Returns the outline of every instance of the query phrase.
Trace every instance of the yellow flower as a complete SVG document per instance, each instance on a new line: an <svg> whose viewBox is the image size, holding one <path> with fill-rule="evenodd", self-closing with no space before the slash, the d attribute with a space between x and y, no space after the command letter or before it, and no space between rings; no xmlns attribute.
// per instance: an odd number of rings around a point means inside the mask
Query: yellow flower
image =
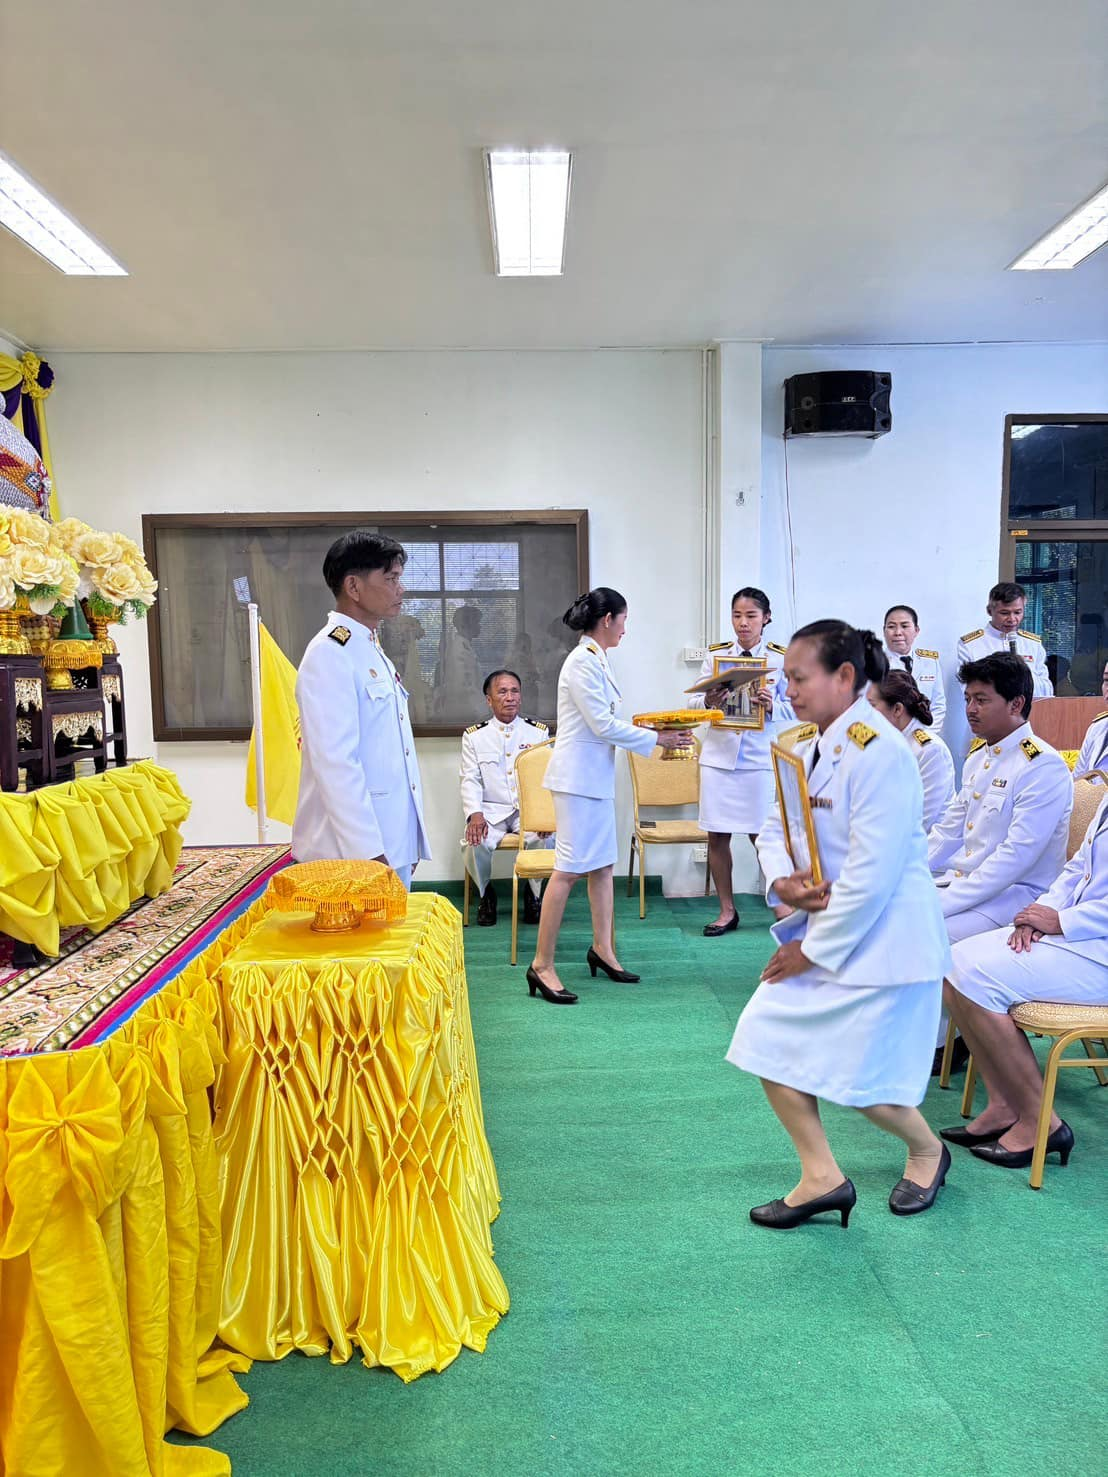
<svg viewBox="0 0 1108 1477"><path fill-rule="evenodd" d="M14 581L6 572L0 570L0 610L7 610L12 608L16 602L17 593Z"/></svg>
<svg viewBox="0 0 1108 1477"><path fill-rule="evenodd" d="M81 540L93 531L87 523L75 517L69 517L53 525L54 533L67 553L75 557Z"/></svg>
<svg viewBox="0 0 1108 1477"><path fill-rule="evenodd" d="M16 584L26 589L41 585L56 586L61 573L58 559L48 550L29 544L17 544L13 548L8 564L10 573Z"/></svg>
<svg viewBox="0 0 1108 1477"><path fill-rule="evenodd" d="M123 556L121 547L116 535L91 529L86 535L82 536L74 553L79 562L104 570L119 564Z"/></svg>
<svg viewBox="0 0 1108 1477"><path fill-rule="evenodd" d="M10 535L13 542L46 549L50 541L50 527L42 518L16 508L9 513Z"/></svg>
<svg viewBox="0 0 1108 1477"><path fill-rule="evenodd" d="M12 541L10 533L10 525L7 516L0 512L0 559L6 556L10 553L12 546Z"/></svg>
<svg viewBox="0 0 1108 1477"><path fill-rule="evenodd" d="M99 593L105 598L119 605L142 596L142 588L134 569L126 562L118 562L101 572L98 583Z"/></svg>
<svg viewBox="0 0 1108 1477"><path fill-rule="evenodd" d="M61 573L59 581L58 601L67 605L72 605L76 598L79 585L79 569L75 560L70 555L64 555L61 561Z"/></svg>

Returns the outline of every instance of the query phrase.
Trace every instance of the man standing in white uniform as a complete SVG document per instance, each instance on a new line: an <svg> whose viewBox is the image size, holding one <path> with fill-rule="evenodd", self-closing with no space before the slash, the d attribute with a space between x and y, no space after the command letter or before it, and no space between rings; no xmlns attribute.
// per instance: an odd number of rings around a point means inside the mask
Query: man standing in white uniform
<svg viewBox="0 0 1108 1477"><path fill-rule="evenodd" d="M1047 670L1045 653L1041 637L1021 628L1026 602L1026 591L1015 581L995 584L989 593L987 604L989 623L986 628L974 630L963 635L958 642L956 660L958 670L967 662L975 662L988 655L1003 651L1017 656L1027 664L1033 675L1033 698L1053 697L1053 687Z"/></svg>
<svg viewBox="0 0 1108 1477"><path fill-rule="evenodd" d="M387 862L409 887L415 862L431 857L423 818L421 782L408 710L408 695L377 639L379 621L400 614L403 592L401 577L407 554L397 540L366 530L355 530L339 538L327 552L322 574L336 600L325 627L309 643L299 668L296 689L302 733L301 779L291 847L296 860L363 859Z"/></svg>
<svg viewBox="0 0 1108 1477"><path fill-rule="evenodd" d="M932 717L932 729L935 734L941 733L946 711L946 699L940 657L936 650L916 645L919 633L918 615L912 607L901 604L892 607L886 612L883 628L885 652L891 669L902 669L912 676L917 686L930 705Z"/></svg>
<svg viewBox="0 0 1108 1477"><path fill-rule="evenodd" d="M482 685L492 717L466 729L462 739L461 794L466 827L463 843L466 867L476 884L480 900L477 918L478 926L496 925L498 900L491 877L492 855L505 835L519 833L519 803L514 761L521 752L548 741L548 725L536 719L520 717L521 681L516 673L503 668L488 675ZM524 922L538 923L541 881L533 879L524 891ZM550 846L549 838L529 831L525 839L525 846Z"/></svg>

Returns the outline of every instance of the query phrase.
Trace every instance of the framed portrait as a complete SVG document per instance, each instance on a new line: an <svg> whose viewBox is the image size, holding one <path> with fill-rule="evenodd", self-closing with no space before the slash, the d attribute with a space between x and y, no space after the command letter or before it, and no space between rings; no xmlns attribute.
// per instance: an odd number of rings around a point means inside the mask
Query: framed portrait
<svg viewBox="0 0 1108 1477"><path fill-rule="evenodd" d="M773 743L771 750L777 795L782 819L785 841L795 869L810 875L814 883L823 881L814 822L803 759Z"/></svg>
<svg viewBox="0 0 1108 1477"><path fill-rule="evenodd" d="M713 682L718 684L721 679L732 679L721 705L725 717L712 726L725 729L762 731L765 726L766 710L753 700L753 695L760 687L762 678L767 671L766 664L759 658L725 657L714 657ZM750 681L738 682L735 676L744 676L749 673Z"/></svg>

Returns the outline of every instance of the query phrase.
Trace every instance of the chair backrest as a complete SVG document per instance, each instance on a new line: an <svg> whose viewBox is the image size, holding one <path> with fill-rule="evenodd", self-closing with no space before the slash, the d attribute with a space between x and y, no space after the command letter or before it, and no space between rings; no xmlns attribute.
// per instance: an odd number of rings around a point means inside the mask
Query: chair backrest
<svg viewBox="0 0 1108 1477"><path fill-rule="evenodd" d="M649 757L627 751L635 803L636 819L640 807L676 807L696 804L699 799L700 782L699 765L700 742L694 739L695 759L667 759L663 757L667 751L658 746Z"/></svg>
<svg viewBox="0 0 1108 1477"><path fill-rule="evenodd" d="M557 829L552 792L543 788L543 781L553 747L553 739L518 753L515 762L520 813L520 832L552 833Z"/></svg>
<svg viewBox="0 0 1108 1477"><path fill-rule="evenodd" d="M1067 856L1072 858L1080 847L1089 824L1106 793L1105 784L1102 780L1082 777L1074 780L1074 802L1070 820L1067 852ZM1093 775L1099 775L1099 771L1093 771Z"/></svg>
<svg viewBox="0 0 1108 1477"><path fill-rule="evenodd" d="M1103 699L1099 697L1054 697L1033 700L1030 721L1034 733L1058 750L1080 748L1089 725L1103 707Z"/></svg>

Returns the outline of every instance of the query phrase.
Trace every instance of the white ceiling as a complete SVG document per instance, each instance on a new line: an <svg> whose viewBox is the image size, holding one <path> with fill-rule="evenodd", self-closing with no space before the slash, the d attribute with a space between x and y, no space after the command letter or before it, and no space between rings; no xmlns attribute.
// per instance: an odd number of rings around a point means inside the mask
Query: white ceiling
<svg viewBox="0 0 1108 1477"><path fill-rule="evenodd" d="M928 4L814 0L545 0L295 0L55 0L7 5L0 26L0 116L4 149L131 270L129 279L66 279L0 229L0 329L42 349L190 350L459 346L675 345L728 337L823 343L1108 339L1108 247L1072 273L1004 273L1005 263L1108 178L1108 6L1101 0L928 0ZM576 153L566 277L549 282L494 279L479 151L486 144L569 145Z"/></svg>

